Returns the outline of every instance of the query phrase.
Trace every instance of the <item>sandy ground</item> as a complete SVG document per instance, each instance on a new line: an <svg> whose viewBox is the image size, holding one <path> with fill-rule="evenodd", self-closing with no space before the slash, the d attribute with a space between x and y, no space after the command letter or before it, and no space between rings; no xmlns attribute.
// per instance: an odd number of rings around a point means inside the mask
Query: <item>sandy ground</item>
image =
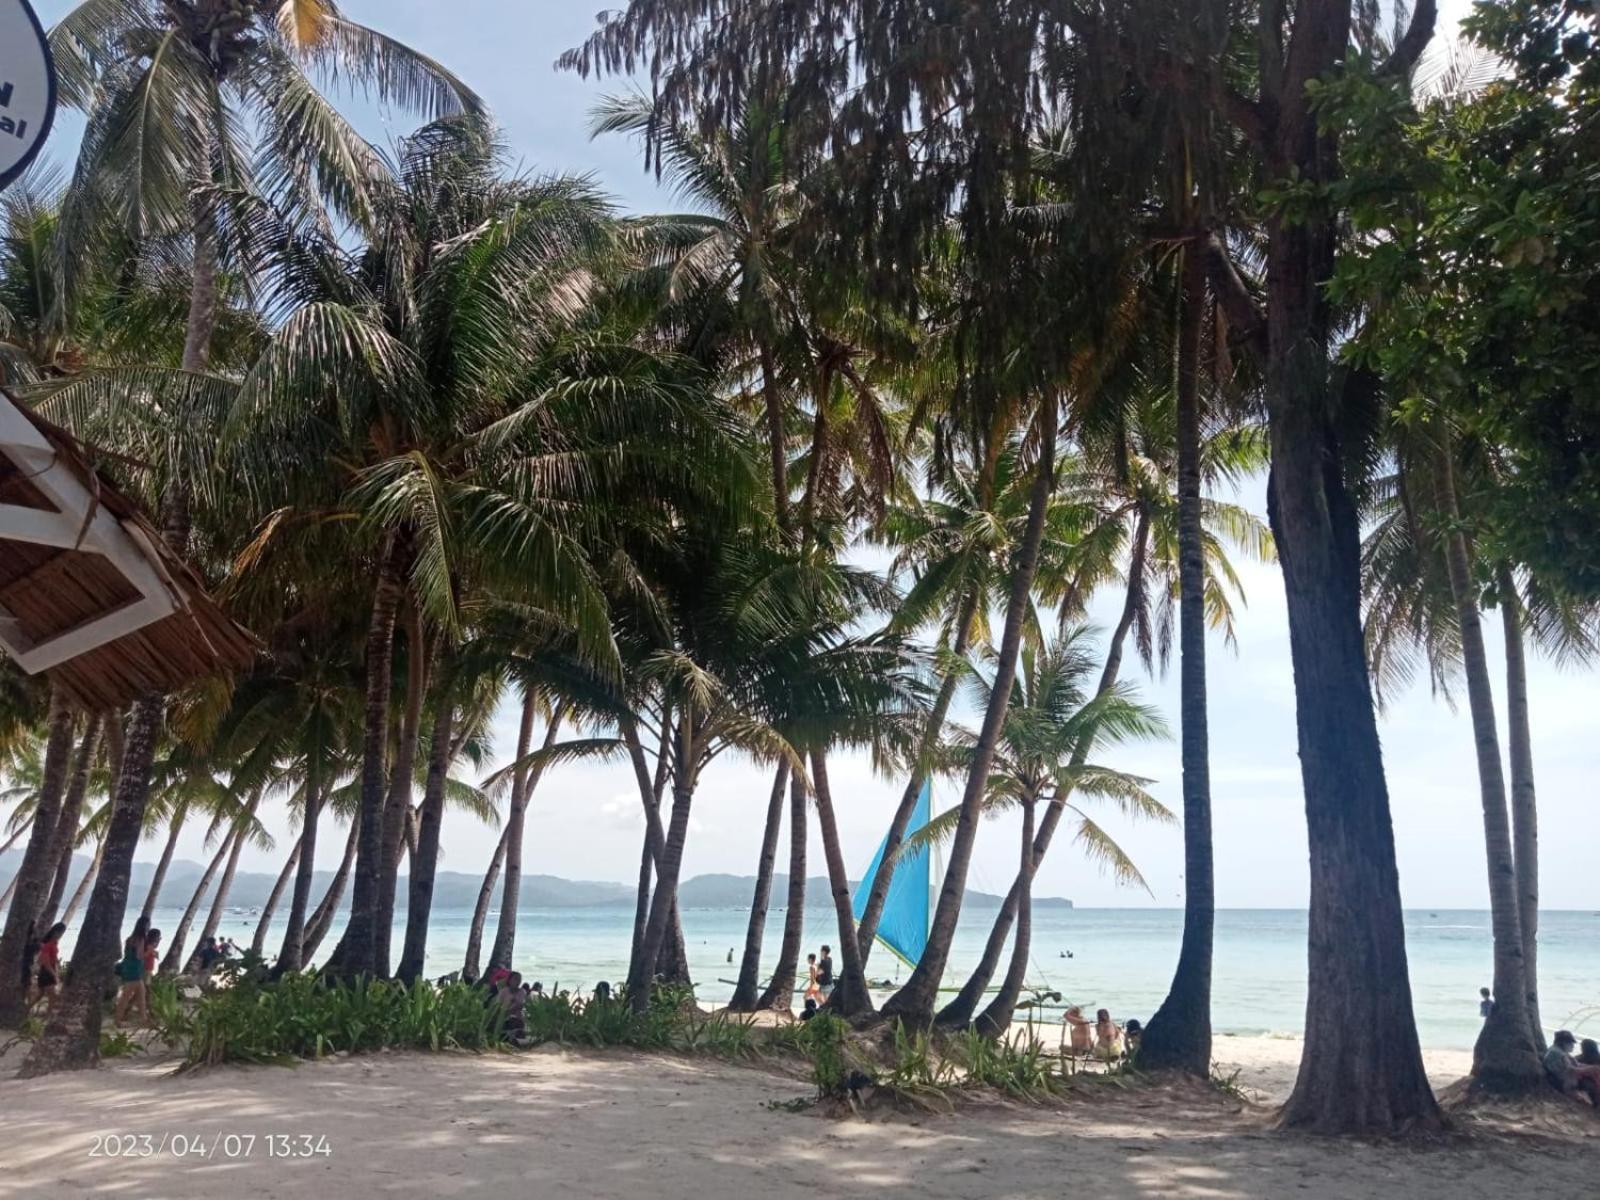
<svg viewBox="0 0 1600 1200"><path fill-rule="evenodd" d="M682 1058L545 1050L516 1054L376 1055L282 1068L221 1069L173 1078L170 1060L133 1059L93 1072L22 1083L10 1078L18 1056L0 1062L0 1196L213 1197L445 1197L507 1190L525 1197L727 1198L809 1196L1044 1198L1227 1200L1300 1196L1329 1200L1465 1200L1523 1195L1595 1196L1600 1172L1600 1142L1484 1138L1401 1145L1325 1140L1267 1132L1262 1111L1172 1100L1145 1089L1104 1089L1105 1097L1046 1109L997 1104L950 1114L839 1120L772 1106L807 1093L803 1082L757 1069ZM1293 1077L1297 1042L1230 1038L1217 1049L1253 1085L1278 1091ZM328 1154L285 1159L283 1136L325 1139ZM127 1157L95 1152L105 1135L151 1135ZM1462 1064L1439 1057L1441 1085Z"/></svg>

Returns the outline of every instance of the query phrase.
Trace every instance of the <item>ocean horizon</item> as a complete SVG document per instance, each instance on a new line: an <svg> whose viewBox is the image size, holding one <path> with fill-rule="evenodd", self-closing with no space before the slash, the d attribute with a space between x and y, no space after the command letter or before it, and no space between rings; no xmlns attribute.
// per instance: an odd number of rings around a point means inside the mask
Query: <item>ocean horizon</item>
<svg viewBox="0 0 1600 1200"><path fill-rule="evenodd" d="M1164 996L1178 955L1182 909L1079 908L1035 913L1028 984L1063 998L1051 1003L1043 1019L1056 1020L1065 1003L1108 1008L1118 1020L1149 1018ZM1218 1035L1299 1037L1304 1029L1307 917L1305 909L1218 909L1213 986L1213 1026ZM1478 989L1492 983L1492 935L1487 910L1411 909L1405 913L1410 978L1418 1027L1424 1046L1470 1049L1479 1029ZM586 991L602 980L617 983L626 973L633 918L632 906L610 905L522 910L518 919L516 965L531 982ZM1542 1014L1547 1028L1600 1031L1600 912L1555 910L1541 913L1539 960ZM700 1002L716 1006L731 996L748 920L747 908L684 908L682 918L691 973ZM472 916L470 908L446 908L433 911L425 973L442 977L461 968ZM980 957L994 910L975 911L958 929L944 983L958 988ZM229 908L218 932L248 947L259 922L259 910ZM832 912L809 911L805 925L805 951L838 941ZM903 964L880 946L867 963L870 980L896 984L908 974ZM769 971L778 954L785 910L773 908L766 922L762 965ZM181 909L161 906L153 923L170 935L181 918ZM266 953L275 954L285 919L280 912L268 929ZM405 911L398 911L391 945L396 955L403 940ZM493 913L483 936L485 957L495 935ZM191 951L204 913L190 933ZM336 929L322 948L331 949Z"/></svg>

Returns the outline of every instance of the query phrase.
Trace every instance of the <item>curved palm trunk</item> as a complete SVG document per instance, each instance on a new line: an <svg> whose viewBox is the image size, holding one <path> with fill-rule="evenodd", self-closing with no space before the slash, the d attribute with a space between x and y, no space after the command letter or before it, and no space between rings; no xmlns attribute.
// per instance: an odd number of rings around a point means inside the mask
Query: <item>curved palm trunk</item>
<svg viewBox="0 0 1600 1200"><path fill-rule="evenodd" d="M219 926L236 873L239 859L260 802L259 792L249 803L246 813L239 823L220 882L206 921L201 931L197 944L204 945L207 939L214 936Z"/></svg>
<svg viewBox="0 0 1600 1200"><path fill-rule="evenodd" d="M0 847L0 855L10 851L13 847L32 827L34 818L30 814ZM9 899L12 891L8 888L4 898Z"/></svg>
<svg viewBox="0 0 1600 1200"><path fill-rule="evenodd" d="M1445 554L1461 639L1483 813L1494 950L1493 984L1496 1000L1474 1046L1474 1083L1493 1092L1512 1093L1544 1086L1544 1072L1534 1045L1526 1003L1528 987L1522 944L1515 860L1486 649L1470 561L1454 484L1453 450L1447 444L1437 453L1436 498L1446 525Z"/></svg>
<svg viewBox="0 0 1600 1200"><path fill-rule="evenodd" d="M301 833L296 851L294 881L287 921L275 969L280 973L301 970L307 962L305 947L307 920L314 880L319 824L328 786L323 779L324 759L314 751L308 758L304 793L305 799ZM257 950L262 945L273 906L269 903L257 934ZM275 888L274 902L278 894Z"/></svg>
<svg viewBox="0 0 1600 1200"><path fill-rule="evenodd" d="M366 678L360 808L350 921L325 968L344 977L373 976L376 964L376 924L384 851L384 819L388 777L386 767L394 633L401 597L401 555L392 541L384 550L376 584L365 649Z"/></svg>
<svg viewBox="0 0 1600 1200"><path fill-rule="evenodd" d="M519 913L523 846L527 805L544 772L544 764L532 769L522 763L531 744L535 700L531 695L525 699L522 727L519 731L518 751L519 765L514 772L510 806L501 903L495 938L489 960L489 968L511 967L515 949L516 925ZM554 746L565 718L565 704L558 706L552 715L541 748L547 751Z"/></svg>
<svg viewBox="0 0 1600 1200"><path fill-rule="evenodd" d="M154 912L173 858L180 833L188 812L188 804L185 800L175 811L169 821L168 836L142 905L141 916L148 922Z"/></svg>
<svg viewBox="0 0 1600 1200"><path fill-rule="evenodd" d="M302 841L297 840L284 864L264 905L251 944L251 951L257 955L264 955L266 936L271 922L301 858Z"/></svg>
<svg viewBox="0 0 1600 1200"><path fill-rule="evenodd" d="M826 1006L839 1015L848 1018L873 1013L873 1002L865 981L864 966L855 935L855 927L849 883L839 840L826 765L825 751L817 750L811 753L813 792L838 927L842 967Z"/></svg>
<svg viewBox="0 0 1600 1200"><path fill-rule="evenodd" d="M896 855L905 836L928 772L927 761L939 744L959 680L958 672L952 670L944 678L929 717L919 756L891 822L880 867L874 878L857 932L858 947L864 964L869 959L897 863ZM979 600L976 594L961 601L950 653L959 661L964 658L969 647L971 632Z"/></svg>
<svg viewBox="0 0 1600 1200"><path fill-rule="evenodd" d="M87 870L75 889L59 920L70 927L80 907L97 877L103 863L105 848L105 841L103 837L97 844L95 853Z"/></svg>
<svg viewBox="0 0 1600 1200"><path fill-rule="evenodd" d="M778 962L766 988L755 1004L758 1010L775 1010L792 1013L798 961L802 946L806 891L807 851L807 811L805 783L798 773L790 773L790 853L785 922Z"/></svg>
<svg viewBox="0 0 1600 1200"><path fill-rule="evenodd" d="M503 830L483 879L474 910L460 978L470 981L475 980L481 975L480 967L482 940L488 912L501 872L509 836L509 825Z"/></svg>
<svg viewBox="0 0 1600 1200"><path fill-rule="evenodd" d="M1023 818L1020 867L1017 881L1018 897L1013 950L1007 973L997 994L974 1024L978 1032L988 1037L998 1037L1009 1028L1025 982L1025 974L1031 951L1031 890L1037 861L1033 852L1035 836L1035 798L1030 795L1022 799Z"/></svg>
<svg viewBox="0 0 1600 1200"><path fill-rule="evenodd" d="M1179 335L1177 397L1180 612L1180 685L1182 788L1185 859L1185 911L1180 955L1168 994L1143 1033L1138 1053L1141 1068L1178 1070L1209 1079L1211 1063L1211 981L1215 913L1205 650L1205 579L1201 485L1201 408L1199 378L1200 335L1205 309L1204 265L1193 247L1185 255L1183 309Z"/></svg>
<svg viewBox="0 0 1600 1200"><path fill-rule="evenodd" d="M346 841L346 846L339 865L319 906L308 920L302 944L301 969L312 964L317 950L328 933L337 914L351 875L360 840L360 816L358 812L353 819Z"/></svg>
<svg viewBox="0 0 1600 1200"><path fill-rule="evenodd" d="M98 1060L103 995L113 980L112 969L117 960L133 855L141 837L155 745L166 707L162 697L146 697L134 705L128 724L123 759L110 820L102 846L103 854L63 992L18 1076L29 1079L58 1069L91 1066Z"/></svg>
<svg viewBox="0 0 1600 1200"><path fill-rule="evenodd" d="M390 975L391 945L400 866L407 854L415 849L415 829L411 802L423 704L428 678L427 648L420 616L413 605L406 606L407 658L405 705L401 715L396 754L389 770L388 793L384 810L384 846L377 905L373 926L375 971L380 977Z"/></svg>
<svg viewBox="0 0 1600 1200"><path fill-rule="evenodd" d="M917 1028L930 1024L962 904L981 814L984 791L1009 703L1044 531L1046 511L1053 487L1058 419L1058 398L1052 391L1043 398L1039 414L1040 451L1025 530L1013 570L1003 635L997 658L993 691L975 747L958 823L926 948L912 974L882 1010L886 1017L899 1017Z"/></svg>
<svg viewBox="0 0 1600 1200"><path fill-rule="evenodd" d="M1020 879L1014 881L995 919L978 964L956 996L936 1015L935 1022L940 1028L961 1029L971 1022L999 964L1017 914L1021 893ZM1128 573L1128 586L1121 616L1110 640L1096 695L1103 696L1118 680L1126 642L1143 601L1143 574L1149 546L1150 528L1148 514L1141 511L1136 523ZM1046 809L1035 838L1033 859L1035 873L1051 843L1065 811L1066 792L1052 799ZM1075 748L1071 763L1076 768L1086 763L1093 742L1087 739Z"/></svg>
<svg viewBox="0 0 1600 1200"><path fill-rule="evenodd" d="M36 931L36 921L51 888L57 865L56 839L72 752L74 714L62 695L52 689L47 725L47 740L41 781L30 837L21 863L12 884L12 899L0 937L0 963L8 964L0 973L0 1026L15 1026L26 1012L26 985L22 974L14 965L22 963L26 945Z"/></svg>
<svg viewBox="0 0 1600 1200"><path fill-rule="evenodd" d="M746 1012L754 1010L758 996L760 959L782 820L789 768L785 760L777 768L764 826L760 858L740 969L733 994L726 1007L731 1011Z"/></svg>
<svg viewBox="0 0 1600 1200"><path fill-rule="evenodd" d="M89 720L82 736L57 824L55 839L57 862L49 894L38 917L38 927L42 932L54 923L56 913L64 897L72 866L90 774L98 748L101 718L95 716Z"/></svg>
<svg viewBox="0 0 1600 1200"><path fill-rule="evenodd" d="M434 700L435 714L421 814L418 824L417 845L411 859L409 876L407 921L398 973L400 979L409 985L423 973L439 851L455 717L455 676L453 662L447 650Z"/></svg>
<svg viewBox="0 0 1600 1200"><path fill-rule="evenodd" d="M693 721L684 713L678 721L674 802L670 822L656 862L656 879L640 959L632 965L626 991L634 1011L644 1011L650 1003L651 972L660 959L668 937L677 930L677 888L687 834L695 784L695 768L699 755ZM658 821L652 824L652 832L660 826Z"/></svg>
<svg viewBox="0 0 1600 1200"><path fill-rule="evenodd" d="M159 965L160 973L179 973L184 965L183 951L190 930L202 904L209 892L213 880L232 850L237 832L231 828L208 863L187 905L176 929L169 937L166 951Z"/></svg>
<svg viewBox="0 0 1600 1200"><path fill-rule="evenodd" d="M649 771L636 722L630 720L623 722L621 731L633 765L645 820L645 826L628 976L632 979L651 972L656 964L647 964L644 959L645 941L649 918L652 874L664 848L665 834L660 822L660 800L666 784L671 723L670 715L664 708L661 719L662 730L654 778Z"/></svg>
<svg viewBox="0 0 1600 1200"><path fill-rule="evenodd" d="M1530 724L1522 610L1510 568L1502 566L1500 573L1501 610L1505 644L1512 832L1526 989L1526 1007L1536 1047L1542 1054L1546 1047L1538 999L1537 948L1539 910L1538 822Z"/></svg>

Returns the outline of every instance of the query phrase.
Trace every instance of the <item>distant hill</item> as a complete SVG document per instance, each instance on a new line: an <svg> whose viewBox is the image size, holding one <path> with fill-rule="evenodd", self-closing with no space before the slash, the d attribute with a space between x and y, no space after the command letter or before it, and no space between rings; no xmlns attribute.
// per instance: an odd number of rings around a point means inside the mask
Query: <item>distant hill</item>
<svg viewBox="0 0 1600 1200"><path fill-rule="evenodd" d="M632 906L635 898L635 885L598 881L577 881L549 875L527 874L523 875L521 903L524 908L577 908L619 905ZM755 877L706 873L680 882L680 903L683 908L749 908ZM434 906L445 910L474 907L482 881L480 874L442 871L436 877ZM180 859L171 865L162 894L163 908L185 905L204 871L204 865ZM228 897L230 907L249 908L264 905L277 876L263 873L239 872ZM154 870L154 863L134 862L128 904L135 912L142 904ZM807 907L821 908L832 904L827 879L820 876L807 879ZM0 885L8 881L22 861L20 848L0 854ZM966 904L978 909L999 907L1002 897L968 890ZM773 907L782 908L787 894L788 876L780 873L774 877L772 893ZM1071 909L1072 901L1062 898L1034 898L1034 908ZM70 886L75 885L90 860L85 856L76 856ZM318 871L313 893L319 896L331 880L332 872ZM404 875L398 889L403 905L406 888Z"/></svg>

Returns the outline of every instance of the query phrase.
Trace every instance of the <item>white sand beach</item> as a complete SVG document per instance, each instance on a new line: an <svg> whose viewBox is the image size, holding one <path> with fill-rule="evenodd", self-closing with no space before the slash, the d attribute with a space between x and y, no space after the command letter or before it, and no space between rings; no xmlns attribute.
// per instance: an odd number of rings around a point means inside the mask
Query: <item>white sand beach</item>
<svg viewBox="0 0 1600 1200"><path fill-rule="evenodd" d="M761 1069L697 1059L545 1049L526 1053L364 1056L282 1068L225 1068L174 1077L170 1059L134 1058L98 1070L22 1083L10 1078L19 1056L0 1061L0 1110L5 1113L0 1168L5 1194L140 1197L449 1197L507 1189L527 1197L605 1197L902 1196L1027 1200L1068 1195L1110 1200L1235 1200L1303 1196L1326 1200L1467 1200L1532 1194L1593 1195L1600 1172L1600 1142L1474 1136L1398 1145L1277 1134L1266 1129L1267 1111L1152 1089L1106 1089L1106 1095L1044 1109L1003 1102L942 1114L831 1118L771 1106L807 1094L805 1082ZM1231 1038L1218 1045L1219 1058L1240 1068L1242 1081L1274 1098L1291 1082L1299 1043L1289 1039ZM96 1155L107 1135L150 1135L148 1158ZM1433 1055L1429 1064L1441 1086L1465 1066L1462 1055ZM283 1158L282 1150L326 1145L327 1154Z"/></svg>

